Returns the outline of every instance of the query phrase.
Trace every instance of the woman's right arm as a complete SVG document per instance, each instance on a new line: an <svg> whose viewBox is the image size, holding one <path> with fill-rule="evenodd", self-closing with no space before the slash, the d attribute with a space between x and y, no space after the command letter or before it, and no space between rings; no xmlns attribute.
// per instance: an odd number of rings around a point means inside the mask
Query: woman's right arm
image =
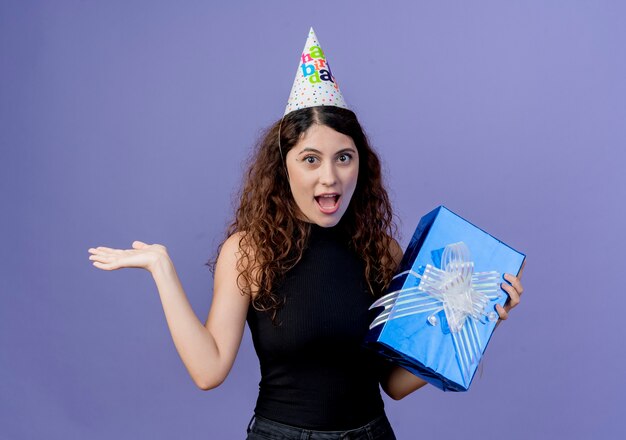
<svg viewBox="0 0 626 440"><path fill-rule="evenodd" d="M150 271L156 283L168 326L177 350L190 375L197 386L204 390L215 388L223 382L231 369L242 339L249 302L249 296L243 295L237 285L237 272L236 267L239 236L235 234L227 239L222 248L216 265L213 297L208 318L204 325L199 321L188 300L178 277L173 264L163 246L135 242L131 251L112 250L95 252L91 259L95 260L94 265L106 271L126 267L139 267Z"/></svg>

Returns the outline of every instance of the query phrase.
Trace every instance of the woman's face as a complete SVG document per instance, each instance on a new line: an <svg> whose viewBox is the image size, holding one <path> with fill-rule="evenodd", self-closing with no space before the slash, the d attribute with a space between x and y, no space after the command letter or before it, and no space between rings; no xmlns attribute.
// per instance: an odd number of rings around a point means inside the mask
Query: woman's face
<svg viewBox="0 0 626 440"><path fill-rule="evenodd" d="M356 187L359 167L359 158L357 150L352 138L338 132L327 126L317 124L310 127L299 141L286 155L286 161L291 191L295 201L301 212L303 220L325 227L331 227L338 223L346 210Z"/></svg>

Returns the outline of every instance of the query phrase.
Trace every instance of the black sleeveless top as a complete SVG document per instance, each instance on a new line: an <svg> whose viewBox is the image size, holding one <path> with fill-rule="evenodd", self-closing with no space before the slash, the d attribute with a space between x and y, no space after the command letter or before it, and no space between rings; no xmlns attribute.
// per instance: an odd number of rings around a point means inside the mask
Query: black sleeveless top
<svg viewBox="0 0 626 440"><path fill-rule="evenodd" d="M255 414L284 424L317 430L349 430L363 425L384 413L379 381L387 363L362 345L367 329L377 312L367 310L375 298L369 292L364 274L364 264L347 245L348 239L336 228L323 228L312 224L309 242L300 262L288 272L276 290L277 295L285 298L285 304L277 313L277 326L272 324L270 314L249 307L247 318L255 349L260 361L261 377Z"/></svg>

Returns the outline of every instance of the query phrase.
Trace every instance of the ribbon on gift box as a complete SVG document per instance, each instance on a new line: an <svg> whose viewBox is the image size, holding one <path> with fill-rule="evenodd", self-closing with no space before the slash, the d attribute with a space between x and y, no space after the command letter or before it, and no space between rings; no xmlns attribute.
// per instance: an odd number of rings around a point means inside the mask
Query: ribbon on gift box
<svg viewBox="0 0 626 440"><path fill-rule="evenodd" d="M441 269L428 264L417 269L420 273L410 270L399 273L394 278L405 277L404 286L412 282L411 286L390 292L374 302L370 308L384 307L384 309L370 325L370 329L393 319L422 314L430 312L426 319L431 326L440 325L438 315L443 310L454 344L457 360L463 375L469 380L476 364L479 362L486 341L481 341L477 327L477 322L484 324L488 321L498 320L498 314L489 306L492 301L500 297L500 275L497 271L474 272L474 266L468 246L463 241L445 246L441 260Z"/></svg>

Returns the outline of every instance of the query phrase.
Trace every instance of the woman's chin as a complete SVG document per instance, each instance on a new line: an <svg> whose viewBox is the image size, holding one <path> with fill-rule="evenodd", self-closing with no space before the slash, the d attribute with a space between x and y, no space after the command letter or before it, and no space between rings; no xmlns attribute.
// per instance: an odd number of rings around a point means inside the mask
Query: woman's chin
<svg viewBox="0 0 626 440"><path fill-rule="evenodd" d="M298 217L299 219L305 222L309 223L314 224L320 227L327 228L333 227L337 225L341 219L341 216L323 216L325 217L314 216L308 217L304 215Z"/></svg>
<svg viewBox="0 0 626 440"><path fill-rule="evenodd" d="M339 222L339 218L338 220L334 221L327 220L322 222L316 222L315 224L319 226L324 228L328 228L336 226Z"/></svg>
<svg viewBox="0 0 626 440"><path fill-rule="evenodd" d="M338 212L332 215L316 216L312 222L321 227L327 228L336 226L340 221L343 215L343 212Z"/></svg>

